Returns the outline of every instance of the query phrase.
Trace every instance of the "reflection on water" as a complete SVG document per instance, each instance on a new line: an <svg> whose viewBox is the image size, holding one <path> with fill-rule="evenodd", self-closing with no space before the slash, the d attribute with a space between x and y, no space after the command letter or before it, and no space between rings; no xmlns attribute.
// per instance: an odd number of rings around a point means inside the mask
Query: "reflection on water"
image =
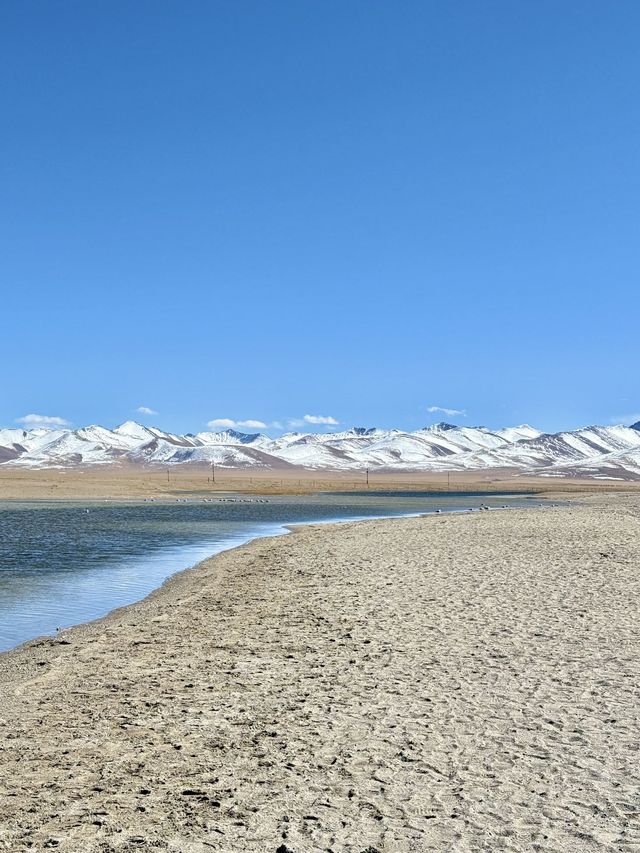
<svg viewBox="0 0 640 853"><path fill-rule="evenodd" d="M30 638L102 616L113 609L142 598L172 574L198 562L208 556L260 536L285 533L284 524L331 521L426 512L464 510L484 504L495 507L528 505L532 498L512 495L374 494L355 494L270 497L266 503L245 499L132 504L92 503L0 502L0 650L6 650Z"/></svg>

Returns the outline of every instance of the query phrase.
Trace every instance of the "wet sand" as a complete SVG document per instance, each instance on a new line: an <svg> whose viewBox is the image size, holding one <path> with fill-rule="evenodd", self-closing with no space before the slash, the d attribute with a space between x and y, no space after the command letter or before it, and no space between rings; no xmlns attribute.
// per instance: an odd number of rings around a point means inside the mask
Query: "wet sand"
<svg viewBox="0 0 640 853"><path fill-rule="evenodd" d="M0 655L0 849L80 851L212 851L404 853L415 851L631 851L640 849L639 755L640 597L640 497L586 497L580 506L387 520L300 528L291 536L259 541L216 557L172 579L148 599L99 621Z"/></svg>

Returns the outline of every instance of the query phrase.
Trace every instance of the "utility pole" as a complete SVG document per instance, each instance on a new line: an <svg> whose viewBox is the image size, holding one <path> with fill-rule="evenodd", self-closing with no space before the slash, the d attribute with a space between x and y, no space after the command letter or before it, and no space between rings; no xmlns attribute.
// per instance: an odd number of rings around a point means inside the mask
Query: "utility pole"
<svg viewBox="0 0 640 853"><path fill-rule="evenodd" d="M213 462L211 463L212 473L212 482L215 483L215 463Z"/></svg>
<svg viewBox="0 0 640 853"><path fill-rule="evenodd" d="M448 490L450 487L450 472L447 472L447 482Z"/></svg>
<svg viewBox="0 0 640 853"><path fill-rule="evenodd" d="M366 481L367 489L369 486L369 469L367 466L366 471Z"/></svg>
<svg viewBox="0 0 640 853"><path fill-rule="evenodd" d="M171 470L167 469L167 479L168 485L170 482L170 471Z"/></svg>

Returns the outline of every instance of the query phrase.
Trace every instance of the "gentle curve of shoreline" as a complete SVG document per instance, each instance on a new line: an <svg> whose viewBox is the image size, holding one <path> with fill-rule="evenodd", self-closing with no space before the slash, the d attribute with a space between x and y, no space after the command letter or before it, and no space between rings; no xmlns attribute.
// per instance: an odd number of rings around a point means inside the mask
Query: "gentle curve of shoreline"
<svg viewBox="0 0 640 853"><path fill-rule="evenodd" d="M95 618L65 626L54 634L43 634L32 637L13 647L5 650L0 649L0 675L3 670L3 659L11 655L18 656L22 649L28 650L33 644L40 645L54 639L65 637L71 631L84 629L103 623L111 617L143 602L160 591L176 577L184 573L198 570L202 565L225 553L237 551L259 540L271 540L308 526L329 526L358 523L364 521L388 520L398 518L407 518L420 517L424 515L465 513L469 510L435 510L431 512L407 513L389 516L382 515L350 519L329 519L325 521L300 522L280 525L278 531L269 533L259 532L236 544L225 545L192 564L175 569L156 586L143 596L120 606L114 608ZM0 696L3 686L0 682ZM265 527L275 527L266 523Z"/></svg>
<svg viewBox="0 0 640 853"><path fill-rule="evenodd" d="M0 849L82 851L151 849L179 851L341 851L506 850L583 851L632 849L640 840L633 797L639 780L634 745L640 714L632 698L637 687L640 511L636 497L618 498L571 508L413 517L297 528L294 536L258 539L173 576L146 599L54 638L34 641L0 657L2 758L0 777Z"/></svg>
<svg viewBox="0 0 640 853"><path fill-rule="evenodd" d="M33 642L50 638L57 635L59 631L65 631L101 622L111 614L144 601L147 597L163 587L172 577L186 571L197 569L201 564L223 553L236 550L259 539L269 539L284 535L300 527L312 525L328 525L354 523L361 521L417 517L423 515L437 514L466 513L468 509L436 509L419 512L411 512L389 515L383 514L348 518L338 516L329 519L278 524L269 522L261 523L257 529L245 538L233 535L225 543L195 562L176 568L140 596L120 605L114 606L93 618L85 618L64 626L54 634L53 630L30 637L9 648L0 648L0 673L2 656L14 652Z"/></svg>

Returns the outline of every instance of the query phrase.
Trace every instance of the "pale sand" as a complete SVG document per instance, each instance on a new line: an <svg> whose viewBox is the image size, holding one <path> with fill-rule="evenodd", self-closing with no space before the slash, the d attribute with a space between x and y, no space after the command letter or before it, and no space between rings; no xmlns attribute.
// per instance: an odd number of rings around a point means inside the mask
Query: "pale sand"
<svg viewBox="0 0 640 853"><path fill-rule="evenodd" d="M374 521L299 529L294 535L256 542L177 576L149 599L99 622L0 657L2 760L0 782L0 849L80 851L311 851L403 853L407 851L640 851L639 655L640 499L622 496L574 507Z"/></svg>

